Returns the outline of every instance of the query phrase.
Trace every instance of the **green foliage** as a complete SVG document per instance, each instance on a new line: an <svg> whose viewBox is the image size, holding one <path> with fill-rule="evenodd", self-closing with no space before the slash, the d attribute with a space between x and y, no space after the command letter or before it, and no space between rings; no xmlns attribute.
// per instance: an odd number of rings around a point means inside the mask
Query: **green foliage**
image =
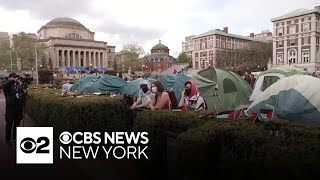
<svg viewBox="0 0 320 180"><path fill-rule="evenodd" d="M9 70L11 65L10 54L10 44L8 43L2 43L0 47L0 68L4 70L5 69ZM14 69L14 66L13 67Z"/></svg>
<svg viewBox="0 0 320 180"><path fill-rule="evenodd" d="M53 126L56 133L66 130L69 131L102 131L100 132L109 131L107 132L116 131L130 131L131 127L132 117L133 117L132 112L121 97L94 96L78 98L74 97L64 97L59 94L61 93L55 94L58 90L42 89L30 91L30 97L27 101L27 114L41 126Z"/></svg>
<svg viewBox="0 0 320 180"><path fill-rule="evenodd" d="M37 44L37 40L29 36L25 33L22 32L17 35L14 35L12 41L13 39L13 50L12 57L16 62L16 58L17 58L21 59L19 63L16 64L21 64L21 69L30 69L35 66L35 61L36 55L35 53L37 48L38 55L38 65L42 64L42 63L41 59L45 59L44 49L47 49L46 45L38 43Z"/></svg>
<svg viewBox="0 0 320 180"><path fill-rule="evenodd" d="M186 53L182 52L183 53L180 53L178 57L178 61L176 62L181 63L189 63L193 60L189 57L188 57Z"/></svg>
<svg viewBox="0 0 320 180"><path fill-rule="evenodd" d="M123 45L123 47L121 51L117 56L116 58L118 59L117 62L121 62L120 63L118 68L122 70L123 69L127 70L130 68L133 70L141 70L142 66L142 63L143 59L139 58L141 56L145 54L145 52L141 46L137 44L133 43L131 44L127 44Z"/></svg>
<svg viewBox="0 0 320 180"><path fill-rule="evenodd" d="M220 160L237 160L260 161L296 161L313 162L320 160L320 152L316 149L320 149L320 126L299 124L285 121L276 122L272 121L268 123L253 123L248 120L239 120L237 121L211 121L204 125L191 129L179 135L178 139L181 143L186 145L190 151L190 146L196 148L195 144L209 145L213 143L218 150Z"/></svg>

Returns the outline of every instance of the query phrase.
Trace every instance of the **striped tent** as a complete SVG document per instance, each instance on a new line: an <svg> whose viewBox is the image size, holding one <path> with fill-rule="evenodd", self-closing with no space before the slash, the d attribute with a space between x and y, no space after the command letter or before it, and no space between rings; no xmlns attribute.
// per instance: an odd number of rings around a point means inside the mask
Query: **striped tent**
<svg viewBox="0 0 320 180"><path fill-rule="evenodd" d="M258 114L258 115L271 110L273 114L280 118L296 121L305 122L316 122L320 123L320 79L311 76L305 75L294 75L285 78L277 82L272 85L267 89L249 106L247 111L247 115Z"/></svg>

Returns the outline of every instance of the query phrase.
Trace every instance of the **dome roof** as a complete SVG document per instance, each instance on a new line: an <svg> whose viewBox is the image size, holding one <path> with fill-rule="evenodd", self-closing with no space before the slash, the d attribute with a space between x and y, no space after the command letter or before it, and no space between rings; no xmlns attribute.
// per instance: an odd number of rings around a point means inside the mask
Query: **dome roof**
<svg viewBox="0 0 320 180"><path fill-rule="evenodd" d="M52 20L45 25L47 27L54 27L58 26L71 27L75 27L83 29L87 29L86 27L76 20L68 17L60 17L56 18Z"/></svg>
<svg viewBox="0 0 320 180"><path fill-rule="evenodd" d="M159 40L159 43L152 47L154 48L151 49L168 49L168 47L163 44L161 44L161 40Z"/></svg>

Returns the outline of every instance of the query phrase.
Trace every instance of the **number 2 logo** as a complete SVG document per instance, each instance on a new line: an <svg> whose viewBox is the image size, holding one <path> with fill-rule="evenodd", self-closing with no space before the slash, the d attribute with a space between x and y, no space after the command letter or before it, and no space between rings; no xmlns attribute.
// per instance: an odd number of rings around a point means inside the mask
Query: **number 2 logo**
<svg viewBox="0 0 320 180"><path fill-rule="evenodd" d="M20 144L20 148L22 151L23 152L28 154L33 153L36 149L36 153L49 153L49 150L43 149L49 146L50 142L50 140L46 137L39 137L36 141L33 139L29 137L27 137L22 140Z"/></svg>

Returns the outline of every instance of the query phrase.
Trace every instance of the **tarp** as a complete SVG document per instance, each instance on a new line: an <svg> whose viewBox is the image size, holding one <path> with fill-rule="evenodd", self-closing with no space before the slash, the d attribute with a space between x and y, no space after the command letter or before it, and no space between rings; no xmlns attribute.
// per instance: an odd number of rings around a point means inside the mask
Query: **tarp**
<svg viewBox="0 0 320 180"><path fill-rule="evenodd" d="M249 87L248 89L246 82L242 79L238 77L231 72L216 68L210 68L198 72L197 74L193 75L191 79L195 81L197 86L200 91L200 95L203 97L207 104L208 111L221 113L221 112L234 110L238 106L248 107L249 105L248 95L250 95L252 91Z"/></svg>
<svg viewBox="0 0 320 180"><path fill-rule="evenodd" d="M76 88L72 88L72 90L76 90L80 92L90 92L92 93L97 92L104 93L109 92L117 94L119 94L122 88L126 85L126 81L118 77L110 75L104 75L102 76L98 76L97 78L93 78L90 80L86 81L82 80L83 82ZM76 80L75 84L78 84L80 82L77 81Z"/></svg>
<svg viewBox="0 0 320 180"><path fill-rule="evenodd" d="M97 76L87 75L86 76L81 78L74 82L74 84L71 89L73 91L78 90L88 82L90 82L90 81L98 79L98 77Z"/></svg>
<svg viewBox="0 0 320 180"><path fill-rule="evenodd" d="M181 97L181 95L184 89L184 84L191 78L183 74L169 74L167 75L162 75L159 79L161 83L162 83L165 88L173 88L174 91L177 99L179 101Z"/></svg>
<svg viewBox="0 0 320 180"><path fill-rule="evenodd" d="M320 79L311 76L303 75L296 75L287 77L279 81L272 85L267 89L250 105L248 109L251 112L258 114L265 109L270 110L274 109L274 113L277 117L290 120L305 122L320 122Z"/></svg>
<svg viewBox="0 0 320 180"><path fill-rule="evenodd" d="M127 84L121 89L121 94L125 95L129 95L132 96L137 97L139 96L140 84L141 81L146 80L144 79L140 78L135 80L125 83ZM149 78L147 80L151 83L157 80Z"/></svg>

